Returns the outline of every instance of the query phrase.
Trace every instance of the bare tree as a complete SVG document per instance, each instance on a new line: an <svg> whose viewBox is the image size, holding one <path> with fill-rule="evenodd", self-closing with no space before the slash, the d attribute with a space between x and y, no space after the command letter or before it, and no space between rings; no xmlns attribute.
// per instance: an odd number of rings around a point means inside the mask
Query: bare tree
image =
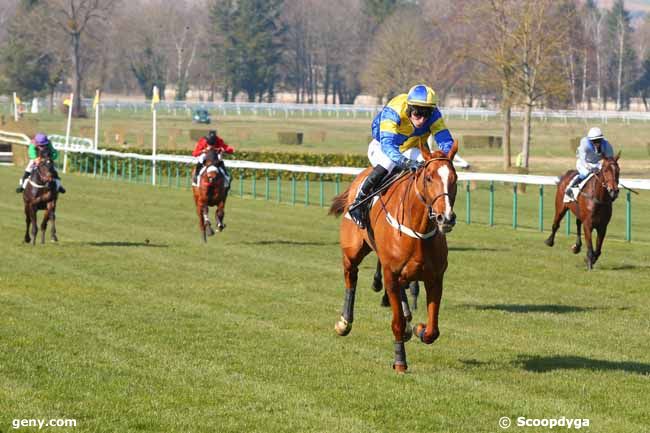
<svg viewBox="0 0 650 433"><path fill-rule="evenodd" d="M84 52L91 34L101 33L113 10L118 0L43 0L42 3L57 26L67 35L69 44L69 56L71 61L72 85L74 96L73 115L78 116L83 113L81 101L85 68L93 61L91 57L84 57Z"/></svg>

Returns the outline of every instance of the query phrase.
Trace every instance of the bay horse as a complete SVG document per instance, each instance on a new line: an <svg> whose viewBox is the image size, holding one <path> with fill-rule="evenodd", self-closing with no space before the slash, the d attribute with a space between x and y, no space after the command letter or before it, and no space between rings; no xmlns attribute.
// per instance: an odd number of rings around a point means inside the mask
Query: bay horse
<svg viewBox="0 0 650 433"><path fill-rule="evenodd" d="M425 344L432 344L440 335L438 319L443 288L443 278L447 267L448 250L445 234L452 230L456 220L452 205L455 198L457 175L452 162L459 145L455 142L448 156L440 151L431 152L426 145L420 147L425 162L416 172L398 179L377 198L369 212L368 230L361 230L349 217L347 210L354 200L355 194L364 178L371 171L370 167L363 171L344 192L334 198L329 213L336 216L346 213L340 224L340 245L342 250L345 287L345 296L340 318L335 325L335 330L339 336L347 336L352 328L355 295L359 263L374 249L384 274L384 286L387 291L392 311L392 331L394 336L395 354L393 366L396 372L403 373L408 369L404 344L414 332ZM424 280L428 320L426 325L421 323L410 329L411 316L405 290L409 281Z"/></svg>
<svg viewBox="0 0 650 433"><path fill-rule="evenodd" d="M213 151L209 151L206 155L204 166L204 170L196 176L198 185L193 185L192 190L198 216L202 239L207 243L207 237L215 234L209 218L209 206L217 206L215 215L217 226L217 231L220 232L225 229L224 218L224 210L227 197L226 179L219 169L219 164L221 164L221 152Z"/></svg>
<svg viewBox="0 0 650 433"><path fill-rule="evenodd" d="M574 170L570 170L562 176L558 184L555 200L555 214L550 236L545 240L545 244L551 247L554 245L554 239L560 223L566 212L570 210L576 216L576 224L577 238L576 243L571 247L573 254L578 254L581 250L582 243L581 236L581 227L583 228L587 251L585 262L588 270L592 269L602 252L602 246L612 213L612 204L617 198L620 190L618 185L620 170L618 164L620 151L614 158L602 158L602 167L586 183L578 195L577 200L565 203L564 198L566 188L573 177L578 173ZM596 250L593 249L592 238L593 228L597 231Z"/></svg>
<svg viewBox="0 0 650 433"><path fill-rule="evenodd" d="M56 233L55 216L58 193L58 186L56 182L56 171L49 152L46 149L39 152L39 159L28 180L27 185L23 192L24 211L26 218L26 230L24 238L25 243L31 242L35 246L38 230L37 211L41 209L45 211L41 225L41 243L45 244L45 233L47 228L48 222L51 222L51 240L57 243L58 239ZM30 236L30 224L31 226L31 239Z"/></svg>

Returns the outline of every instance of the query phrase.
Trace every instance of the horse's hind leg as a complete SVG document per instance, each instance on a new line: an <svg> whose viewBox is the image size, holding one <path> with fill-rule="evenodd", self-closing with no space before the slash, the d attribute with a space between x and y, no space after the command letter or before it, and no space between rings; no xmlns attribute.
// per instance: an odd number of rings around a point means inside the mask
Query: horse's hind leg
<svg viewBox="0 0 650 433"><path fill-rule="evenodd" d="M31 240L29 232L30 230L30 226L31 220L30 211L26 206L25 211L26 218L25 216L26 225L26 229L24 238L24 242L29 244Z"/></svg>
<svg viewBox="0 0 650 433"><path fill-rule="evenodd" d="M346 247L342 248L343 252L343 260L345 287L345 295L344 302L340 317L335 326L335 330L339 336L344 336L348 335L352 328L352 323L354 319L354 306L356 289L358 277L358 266L366 255L370 252L370 248L359 234L351 232L350 236L357 237L349 244L346 238ZM340 229L344 231L344 226ZM346 224L345 220L342 224ZM354 224L350 221L349 224Z"/></svg>
<svg viewBox="0 0 650 433"><path fill-rule="evenodd" d="M420 287L418 281L412 281L409 285L410 292L413 300L413 310L417 310L417 299L419 295L420 289Z"/></svg>
<svg viewBox="0 0 650 433"><path fill-rule="evenodd" d="M572 251L574 254L578 254L581 250L582 243L581 236L581 230L582 222L580 219L576 219L576 228L577 236L576 243L571 247Z"/></svg>
<svg viewBox="0 0 650 433"><path fill-rule="evenodd" d="M551 234L549 236L545 241L545 244L551 247L554 245L554 240L557 230L559 229L560 223L565 214L569 210L562 203L557 203L558 200L556 200L556 212L554 217L554 221L553 221ZM561 197L559 201L561 202Z"/></svg>
<svg viewBox="0 0 650 433"><path fill-rule="evenodd" d="M382 278L381 267L381 262L377 259L376 271L374 275L372 287L373 291L378 292L382 290L383 288Z"/></svg>
<svg viewBox="0 0 650 433"><path fill-rule="evenodd" d="M36 209L32 208L30 213L31 225L32 245L35 245L36 241L36 237L38 232L38 227L37 214Z"/></svg>

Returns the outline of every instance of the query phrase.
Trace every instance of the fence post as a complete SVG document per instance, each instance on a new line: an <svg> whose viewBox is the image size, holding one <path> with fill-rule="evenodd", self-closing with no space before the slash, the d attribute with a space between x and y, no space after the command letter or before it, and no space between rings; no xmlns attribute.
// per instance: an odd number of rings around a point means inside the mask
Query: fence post
<svg viewBox="0 0 650 433"><path fill-rule="evenodd" d="M337 174L335 176L335 195L337 195L337 197L340 193L340 176L341 175Z"/></svg>
<svg viewBox="0 0 650 433"><path fill-rule="evenodd" d="M256 199L256 183L257 171L258 170L254 169L253 170L252 177L253 175L252 182L252 191L253 199Z"/></svg>
<svg viewBox="0 0 650 433"><path fill-rule="evenodd" d="M470 183L469 179L466 183L466 222L468 225L471 224L471 196L470 187Z"/></svg>
<svg viewBox="0 0 650 433"><path fill-rule="evenodd" d="M243 169L239 169L239 193L241 199L243 196Z"/></svg>
<svg viewBox="0 0 650 433"><path fill-rule="evenodd" d="M629 189L626 194L626 241L631 242L631 192Z"/></svg>
<svg viewBox="0 0 650 433"><path fill-rule="evenodd" d="M517 189L518 186L516 182L513 186L513 229L516 229L518 221L517 220L518 215L517 212L517 202L518 198Z"/></svg>
<svg viewBox="0 0 650 433"><path fill-rule="evenodd" d="M571 211L567 211L566 216L566 232L567 236L570 235L571 231Z"/></svg>
<svg viewBox="0 0 650 433"><path fill-rule="evenodd" d="M320 206L323 207L324 207L324 189L323 176L322 172L319 176L319 198Z"/></svg>
<svg viewBox="0 0 650 433"><path fill-rule="evenodd" d="M309 204L309 193L310 195L309 188L309 173L306 173L305 182L305 206L308 206Z"/></svg>
<svg viewBox="0 0 650 433"><path fill-rule="evenodd" d="M295 207L296 199L296 182L295 173L292 173L291 176L291 202Z"/></svg>
<svg viewBox="0 0 650 433"><path fill-rule="evenodd" d="M540 184L539 193L539 231L543 233L543 213L544 199L543 195L544 191L544 186Z"/></svg>
<svg viewBox="0 0 650 433"><path fill-rule="evenodd" d="M277 173L277 202L280 203L281 203L281 171L278 170Z"/></svg>
<svg viewBox="0 0 650 433"><path fill-rule="evenodd" d="M494 226L494 181L490 181L489 190L489 224L490 226Z"/></svg>
<svg viewBox="0 0 650 433"><path fill-rule="evenodd" d="M265 169L265 199L268 200L269 200L270 192L269 177L269 173L268 169Z"/></svg>

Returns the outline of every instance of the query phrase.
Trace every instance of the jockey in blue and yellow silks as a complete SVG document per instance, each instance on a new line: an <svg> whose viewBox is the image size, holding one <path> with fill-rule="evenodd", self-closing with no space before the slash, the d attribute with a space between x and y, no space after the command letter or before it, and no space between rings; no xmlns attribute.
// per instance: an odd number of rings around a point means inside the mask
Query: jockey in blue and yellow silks
<svg viewBox="0 0 650 433"><path fill-rule="evenodd" d="M395 168L416 170L419 165L420 152L419 148L420 144L426 145L428 137L432 134L438 146L444 153L448 153L453 145L453 139L443 120L440 112L437 107L437 96L431 87L420 84L411 88L407 94L401 94L393 98L372 121L372 134L373 140L369 143L368 156L373 169L362 184L349 213L351 217L361 228L365 228L365 223L367 210L366 206L358 206L359 202L372 193L385 177Z"/></svg>

